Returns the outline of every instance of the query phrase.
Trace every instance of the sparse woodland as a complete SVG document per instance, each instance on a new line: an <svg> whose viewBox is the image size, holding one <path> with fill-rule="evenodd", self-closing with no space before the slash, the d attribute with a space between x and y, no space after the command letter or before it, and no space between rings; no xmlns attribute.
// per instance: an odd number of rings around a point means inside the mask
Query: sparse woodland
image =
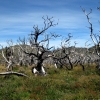
<svg viewBox="0 0 100 100"><path fill-rule="evenodd" d="M99 100L100 98L100 85L99 87L100 81L100 35L96 35L93 31L94 29L89 15L92 13L92 9L87 13L85 9L81 8L83 12L83 13L86 17L89 24L88 29L89 27L90 33L90 37L94 46L90 47L88 43L88 41L86 41L85 46L87 47L82 48L78 48L76 47L77 41L75 41L73 46L70 45L72 34L70 33L62 40L61 41L60 48L55 48L55 46L50 47L50 40L52 39L56 39L63 36L53 33L46 33L46 31L50 28L55 27L59 23L55 22L53 17L43 16L42 18L43 22L43 26L41 30L38 26L39 25L35 25L34 24L32 33L28 34L27 38L22 38L20 37L17 41L16 45L15 46L12 40L7 41L7 47L4 47L1 43L0 56L0 100ZM100 11L99 6L96 10Z"/></svg>

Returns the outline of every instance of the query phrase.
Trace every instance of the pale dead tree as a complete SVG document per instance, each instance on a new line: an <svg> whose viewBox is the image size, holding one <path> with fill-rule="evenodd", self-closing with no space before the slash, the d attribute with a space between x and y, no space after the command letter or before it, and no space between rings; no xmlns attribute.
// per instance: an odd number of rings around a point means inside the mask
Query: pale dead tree
<svg viewBox="0 0 100 100"><path fill-rule="evenodd" d="M86 13L86 10L82 8L82 10L86 16L89 24L90 25L89 30L90 28L90 36L94 44L97 55L100 57L100 52L99 54L100 46L100 35L98 35L94 34L93 30L93 26L90 20L89 14L90 15L92 13L92 9L91 8L89 13Z"/></svg>
<svg viewBox="0 0 100 100"><path fill-rule="evenodd" d="M9 50L9 48L6 47L5 49L6 49L6 52L4 53L4 51L3 51L4 49L3 46L1 46L2 47L2 52L1 54L5 61L7 66L7 71L12 70L12 64L14 63L12 62L13 57L10 50ZM6 53L6 56L5 56L5 53ZM8 50L9 50L9 51Z"/></svg>
<svg viewBox="0 0 100 100"><path fill-rule="evenodd" d="M8 48L6 45L5 49L2 45L0 45L2 49L1 48L1 53L0 53L4 59L6 63L6 72L1 72L0 75L13 75L22 76L29 77L23 73L15 72L13 71L13 67L15 63L16 65L16 61L14 57L15 57L14 53L15 53L14 49L13 42L14 41L10 40L8 42L7 40L8 46Z"/></svg>
<svg viewBox="0 0 100 100"><path fill-rule="evenodd" d="M72 64L70 55L71 53L69 49L68 49L70 45L70 41L71 37L72 37L70 33L69 33L67 38L63 39L61 42L61 49L53 51L53 56L52 56L54 63L54 64L57 69L60 65L60 69L61 68L65 67L69 70L73 69L73 64Z"/></svg>
<svg viewBox="0 0 100 100"><path fill-rule="evenodd" d="M70 48L70 43L71 37L72 39L71 33L69 33L67 38L65 38L65 43L64 41L61 45L62 51L62 52L65 56L64 59L65 57L64 61L64 65L68 70L72 70L73 69L73 65L71 61L71 56L69 55L71 55L73 51L71 52L69 48ZM73 50L75 50L74 48ZM63 44L64 43L64 46Z"/></svg>
<svg viewBox="0 0 100 100"><path fill-rule="evenodd" d="M46 74L46 70L45 72L43 61L49 57L48 51L49 53L52 48L53 50L53 47L49 47L49 45L50 39L54 39L60 36L52 33L48 34L45 32L50 28L55 26L59 23L54 24L54 22L53 17L49 18L48 15L46 18L42 17L42 18L44 21L44 27L41 29L40 30L37 24L37 26L35 25L33 26L34 32L33 32L30 34L29 35L30 39L29 37L29 44L28 44L30 48L30 51L29 51L24 48L23 47L20 43L19 45L20 47L23 52L30 57L31 56L33 56L32 60L33 59L37 60L36 61L36 65L35 69L33 66L32 71L34 73L44 75Z"/></svg>
<svg viewBox="0 0 100 100"><path fill-rule="evenodd" d="M4 49L2 45L1 44L2 50L1 49L2 53L1 54L5 61L7 65L7 71L14 69L13 68L13 61L14 55L13 57L14 53L14 49L13 42L14 41L11 40L7 41L7 42L9 46L7 47L6 45L5 52L3 51Z"/></svg>
<svg viewBox="0 0 100 100"><path fill-rule="evenodd" d="M100 58L100 35L98 35L94 34L93 30L93 26L90 20L89 14L90 15L92 13L92 9L91 8L89 13L86 13L86 10L82 8L82 10L86 16L89 24L90 25L89 30L90 28L90 36L92 41L93 41L95 48L96 53L99 57ZM97 66L98 68L99 70L100 68L100 61ZM99 60L100 60L100 59L99 59Z"/></svg>
<svg viewBox="0 0 100 100"><path fill-rule="evenodd" d="M76 65L77 59L79 57L76 57L77 52L76 51L76 45L78 44L75 40L74 42L74 46L71 46L70 49L71 54L70 55L71 61L73 65Z"/></svg>
<svg viewBox="0 0 100 100"><path fill-rule="evenodd" d="M29 77L23 73L16 72L12 71L13 67L13 58L12 54L10 54L12 52L8 52L7 49L7 47L5 48L3 48L3 46L1 46L2 48L1 53L0 53L4 59L7 64L6 68L7 68L6 72L1 72L0 75L15 75L20 76ZM6 58L4 51L4 49L6 49L6 51L8 54L6 54L8 58ZM8 57L8 55L9 55L9 56ZM11 56L10 57L10 55L11 55Z"/></svg>
<svg viewBox="0 0 100 100"><path fill-rule="evenodd" d="M20 48L18 48L18 64L17 65L21 66L25 66L24 58L25 58L24 54Z"/></svg>
<svg viewBox="0 0 100 100"><path fill-rule="evenodd" d="M91 43L87 43L90 41L86 41L85 45L86 49L86 54L85 52L86 56L85 59L86 57L85 61L88 65L88 67L95 62L97 62L95 61L99 58L95 52L94 48L92 47L90 48Z"/></svg>
<svg viewBox="0 0 100 100"><path fill-rule="evenodd" d="M86 51L85 55L84 59L85 57L84 63L89 65L88 66L89 68L91 61L92 63L91 58L91 51L89 50L89 46L92 44L87 43L90 41L86 41L85 44Z"/></svg>
<svg viewBox="0 0 100 100"><path fill-rule="evenodd" d="M32 49L34 48L28 43L28 39L25 38L25 36L22 40L20 37L17 41L19 46L19 44L22 46L17 48L18 50L17 49L18 53L18 65L25 67L23 66L29 66L33 64L34 64L34 55L30 55L30 56L25 54L22 50L21 47L24 49L25 49L26 52L31 52L36 51ZM29 38L29 40L30 40L30 39Z"/></svg>

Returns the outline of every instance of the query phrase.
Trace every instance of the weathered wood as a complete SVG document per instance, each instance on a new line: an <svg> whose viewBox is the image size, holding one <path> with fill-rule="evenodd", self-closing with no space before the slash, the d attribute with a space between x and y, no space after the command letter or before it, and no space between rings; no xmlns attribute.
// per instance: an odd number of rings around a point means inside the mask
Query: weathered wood
<svg viewBox="0 0 100 100"><path fill-rule="evenodd" d="M20 76L29 77L25 74L16 72L10 71L8 72L1 72L0 75L15 75Z"/></svg>

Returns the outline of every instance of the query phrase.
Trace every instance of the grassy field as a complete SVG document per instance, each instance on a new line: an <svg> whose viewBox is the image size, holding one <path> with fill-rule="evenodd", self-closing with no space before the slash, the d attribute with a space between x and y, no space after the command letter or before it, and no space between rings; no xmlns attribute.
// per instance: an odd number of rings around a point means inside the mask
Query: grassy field
<svg viewBox="0 0 100 100"><path fill-rule="evenodd" d="M76 67L72 70L70 71L62 69L57 69L55 70L54 68L50 69L47 70L49 74L46 76L45 77L41 76L37 76L37 77L32 74L30 68L24 67L15 67L13 71L22 72L26 74L29 75L29 78L14 75L4 76L0 76L0 100L100 100L100 78L99 71L96 70L95 67L92 66L88 68L87 67L85 71L82 71L82 68L78 66L79 67ZM4 72L5 71L5 67L4 66L0 66L0 72Z"/></svg>

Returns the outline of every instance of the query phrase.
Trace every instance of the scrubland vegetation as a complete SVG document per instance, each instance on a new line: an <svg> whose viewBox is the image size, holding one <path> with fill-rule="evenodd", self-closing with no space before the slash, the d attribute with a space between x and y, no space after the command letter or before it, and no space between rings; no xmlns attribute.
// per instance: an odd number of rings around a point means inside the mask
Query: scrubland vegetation
<svg viewBox="0 0 100 100"><path fill-rule="evenodd" d="M0 100L100 100L100 35L96 35L93 31L93 27L89 16L92 12L91 8L89 13L86 13L86 10L82 8L82 10L86 16L87 20L89 24L90 33L90 37L94 45L95 46L89 47L88 46L88 42L85 43L86 48L78 48L74 47L77 45L76 41L74 46L70 46L70 41L72 36L70 33L66 36L64 40L61 40L61 48L59 48L55 49L55 46L49 47L50 43L50 39L55 39L61 37L61 35L58 35L54 33L46 34L45 30L46 31L50 28L55 26L59 24L58 23L54 23L53 17L49 18L47 15L45 19L45 17L42 17L44 25L42 29L39 29L38 25L33 25L34 32L33 32L27 36L29 36L27 39L25 38L22 39L20 37L16 46L14 45L12 40L8 41L8 47L4 47L0 44L1 49L0 50ZM42 35L44 38L39 39Z"/></svg>
<svg viewBox="0 0 100 100"><path fill-rule="evenodd" d="M99 100L100 98L100 72L95 68L95 64L93 64L84 71L82 69L80 66L77 66L72 70L59 69L51 68L47 70L48 74L47 76L37 76L39 77L34 76L31 72L31 68L25 67L14 67L13 71L21 72L25 73L29 75L29 78L25 77L18 76L14 75L6 75L0 76L0 100ZM4 66L0 66L0 72L4 71L5 69L5 67Z"/></svg>

